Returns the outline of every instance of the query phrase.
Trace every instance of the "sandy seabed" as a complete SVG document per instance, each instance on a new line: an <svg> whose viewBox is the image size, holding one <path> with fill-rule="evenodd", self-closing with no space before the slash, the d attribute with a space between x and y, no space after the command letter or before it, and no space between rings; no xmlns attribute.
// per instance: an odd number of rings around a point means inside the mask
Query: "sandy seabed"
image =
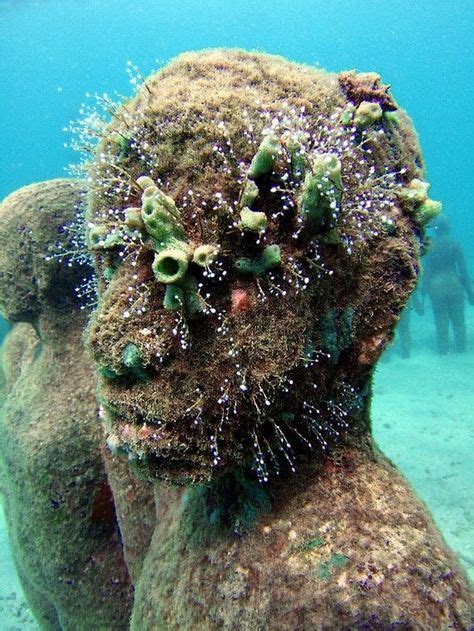
<svg viewBox="0 0 474 631"><path fill-rule="evenodd" d="M436 355L434 323L429 312L423 317L411 314L412 356L406 360L400 357L398 343L389 349L379 365L375 378L372 414L375 438L379 446L396 464L409 480L417 493L427 504L448 545L455 551L474 582L474 390L472 381L474 376L474 307L467 307L469 351L461 354L453 353L443 356ZM0 512L0 628L4 631L32 631L38 629L24 600L9 549L2 510Z"/></svg>
<svg viewBox="0 0 474 631"><path fill-rule="evenodd" d="M401 359L397 340L380 363L375 377L372 413L374 436L379 446L395 463L408 479L417 493L426 503L449 546L454 550L474 582L474 321L474 307L468 306L467 311L468 353L452 353L442 356L436 354L435 331L431 314L420 317L413 314L411 318L412 352L410 359Z"/></svg>

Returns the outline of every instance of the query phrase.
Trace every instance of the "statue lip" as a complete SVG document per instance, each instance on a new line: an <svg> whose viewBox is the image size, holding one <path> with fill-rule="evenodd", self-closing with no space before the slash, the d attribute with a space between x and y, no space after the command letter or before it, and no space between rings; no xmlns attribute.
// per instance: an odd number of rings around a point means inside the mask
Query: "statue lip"
<svg viewBox="0 0 474 631"><path fill-rule="evenodd" d="M183 435L173 435L164 428L132 422L124 418L116 418L108 428L107 444L112 453L121 453L127 456L133 467L139 469L147 478L167 480L177 484L198 483L208 481L216 474L220 475L225 467L223 463L213 464L207 452L199 451L198 443L188 435L184 441ZM198 461L199 467L195 468Z"/></svg>

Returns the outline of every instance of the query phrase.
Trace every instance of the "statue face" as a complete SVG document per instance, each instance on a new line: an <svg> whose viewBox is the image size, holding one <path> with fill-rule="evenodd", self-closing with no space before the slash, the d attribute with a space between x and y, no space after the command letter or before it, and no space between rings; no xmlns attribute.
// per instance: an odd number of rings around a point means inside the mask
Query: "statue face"
<svg viewBox="0 0 474 631"><path fill-rule="evenodd" d="M98 277L99 302L88 329L87 342L101 374L100 396L111 448L126 452L146 474L186 482L206 479L236 465L250 465L262 481L284 467L293 468L300 451L324 450L347 432L365 431L369 371L384 348L398 314L415 281L417 244L412 225L403 213L396 192L404 178L394 130L377 109L372 103L359 124L355 105L335 104L327 114L277 102L272 112L251 101L231 117L232 101L215 104L211 117L207 105L157 116L151 123L149 106L132 102L105 135L94 171L87 239ZM131 140L125 153L123 144L128 133Z"/></svg>

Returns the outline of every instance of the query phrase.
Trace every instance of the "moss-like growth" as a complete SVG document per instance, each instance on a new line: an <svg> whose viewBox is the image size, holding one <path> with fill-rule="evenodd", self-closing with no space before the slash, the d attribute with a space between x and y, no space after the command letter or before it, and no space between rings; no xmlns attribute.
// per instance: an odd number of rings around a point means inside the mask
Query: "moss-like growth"
<svg viewBox="0 0 474 631"><path fill-rule="evenodd" d="M390 86L382 83L381 76L377 73L373 72L359 73L352 70L343 72L338 75L339 84L351 105L359 106L362 102L374 102L379 104L383 112L390 112L398 109L398 107L390 90Z"/></svg>
<svg viewBox="0 0 474 631"><path fill-rule="evenodd" d="M264 513L270 509L270 499L268 491L257 482L249 472L239 469L208 484L188 489L183 497L183 517L181 521L182 534L186 537L188 547L201 546L232 535L244 535Z"/></svg>
<svg viewBox="0 0 474 631"><path fill-rule="evenodd" d="M341 553L336 553L331 556L329 560L321 562L318 566L316 572L318 579L326 581L330 579L337 571L343 567L349 562L349 558Z"/></svg>
<svg viewBox="0 0 474 631"><path fill-rule="evenodd" d="M53 309L58 317L61 312L67 312L78 300L76 289L84 277L91 277L91 271L82 225L77 225L75 216L83 214L86 194L83 183L73 180L58 179L34 184L20 189L3 200L0 205L0 309L5 318L13 322L25 321L32 323L38 328L39 319L44 334L48 326L48 313ZM64 224L71 225L67 230L63 229Z"/></svg>
<svg viewBox="0 0 474 631"><path fill-rule="evenodd" d="M325 542L324 538L320 537L316 537L308 540L298 546L298 549L302 551L308 551L317 549L325 545L326 542Z"/></svg>
<svg viewBox="0 0 474 631"><path fill-rule="evenodd" d="M6 316L15 323L4 342L2 368L6 378L3 406L0 417L0 488L14 557L25 596L42 629L57 630L66 624L73 628L103 628L126 629L132 601L132 589L125 565L110 488L107 483L101 451L104 435L97 421L96 376L82 345L82 333L86 323L86 312L79 309L76 288L88 270L82 222L76 223L86 194L82 182L53 180L25 187L6 198L0 205L0 299Z"/></svg>

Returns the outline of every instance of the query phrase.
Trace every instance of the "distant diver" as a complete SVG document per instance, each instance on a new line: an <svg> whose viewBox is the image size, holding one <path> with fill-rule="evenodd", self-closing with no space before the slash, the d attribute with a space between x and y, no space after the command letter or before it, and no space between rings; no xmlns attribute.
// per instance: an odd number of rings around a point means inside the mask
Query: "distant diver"
<svg viewBox="0 0 474 631"><path fill-rule="evenodd" d="M437 219L435 227L437 235L425 260L422 293L429 296L433 311L436 329L437 348L440 355L448 353L449 331L449 323L452 327L456 352L466 352L466 333L464 303L466 296L470 304L474 304L474 294L461 247L458 241L449 235L450 226L446 217L441 216Z"/></svg>

